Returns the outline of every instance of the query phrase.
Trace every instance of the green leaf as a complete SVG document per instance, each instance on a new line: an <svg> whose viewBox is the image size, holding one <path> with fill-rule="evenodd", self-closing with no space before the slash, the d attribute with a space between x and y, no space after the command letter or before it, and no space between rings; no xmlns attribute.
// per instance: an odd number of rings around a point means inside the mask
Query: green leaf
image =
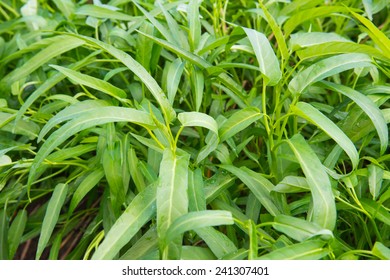
<svg viewBox="0 0 390 280"><path fill-rule="evenodd" d="M379 242L375 242L375 243L372 249L372 253L378 257L383 260L390 260L390 249L386 247L383 243Z"/></svg>
<svg viewBox="0 0 390 280"><path fill-rule="evenodd" d="M169 29L167 28L162 24L153 16L152 12L150 13L146 10L139 4L136 2L133 3L137 6L137 7L153 25L166 39L167 40L171 42L177 42L177 39L179 38L174 38L171 33ZM140 31L141 35L143 31L141 29ZM153 34L149 34L147 35L151 35Z"/></svg>
<svg viewBox="0 0 390 280"><path fill-rule="evenodd" d="M273 217L277 215L282 213L278 208L274 202L272 196L271 198L270 191L275 187L269 181L259 174L245 167L238 168L232 165L221 165L220 167L230 172L239 178L251 191L261 203L264 207Z"/></svg>
<svg viewBox="0 0 390 280"><path fill-rule="evenodd" d="M146 34L142 34L148 37L156 43L160 45L166 49L173 52L201 69L207 70L216 68L210 63L201 57L194 54L171 43L152 36ZM246 107L247 101L245 97L245 92L239 84L235 81L226 73L218 73L217 79L224 84L227 88L226 93L237 102L240 107Z"/></svg>
<svg viewBox="0 0 390 280"><path fill-rule="evenodd" d="M101 107L107 106L110 104L105 101L101 100L87 100L75 103L65 108L53 117L49 119L49 120L41 130L38 137L38 142L42 141L43 137L53 128L57 125L65 121L73 119L78 118L82 115Z"/></svg>
<svg viewBox="0 0 390 280"><path fill-rule="evenodd" d="M182 59L178 58L177 58L170 64L167 76L168 76L167 81L167 88L168 98L171 104L173 104L175 99L176 94L180 81L184 68L185 63L180 60Z"/></svg>
<svg viewBox="0 0 390 280"><path fill-rule="evenodd" d="M118 88L107 82L103 80L75 71L71 69L56 65L49 65L53 68L57 70L78 84L84 85L105 93L115 98L121 99L127 97L126 93L122 89Z"/></svg>
<svg viewBox="0 0 390 280"><path fill-rule="evenodd" d="M290 35L296 28L304 22L309 20L326 16L330 15L334 13L346 13L349 11L348 8L340 6L327 6L329 5L308 9L303 9L295 10L293 15L284 23L284 31L286 37ZM313 3L314 5L314 0Z"/></svg>
<svg viewBox="0 0 390 280"><path fill-rule="evenodd" d="M88 128L112 122L131 122L146 127L153 128L154 124L151 116L147 113L130 108L107 106L108 107L97 108L90 110L67 123L50 135L50 136L42 146L36 155L30 169L28 181L28 185L32 184L35 178L37 169L47 156L57 147L67 139L78 132Z"/></svg>
<svg viewBox="0 0 390 280"><path fill-rule="evenodd" d="M247 107L236 112L226 121L223 124L219 129L219 134L221 142L225 141L246 128L254 122L260 119L262 116L258 108L252 107Z"/></svg>
<svg viewBox="0 0 390 280"><path fill-rule="evenodd" d="M302 48L306 48L312 46L316 47L321 44L330 42L334 43L335 42L351 42L351 41L336 33L328 32L298 32L300 33L291 34L290 37L290 44L292 49L295 50Z"/></svg>
<svg viewBox="0 0 390 280"><path fill-rule="evenodd" d="M126 160L121 157L121 153L120 146L118 142L114 143L110 143L104 150L102 154L102 164L107 182L109 186L111 206L112 206L114 213L118 215L120 212L121 206L125 200L125 196L127 188L123 183L123 176L120 171L123 165L123 161Z"/></svg>
<svg viewBox="0 0 390 280"><path fill-rule="evenodd" d="M8 241L9 247L9 259L13 259L16 252L21 242L21 239L25 229L27 221L27 212L25 209L21 209L23 210L18 211L18 213L14 219L9 229Z"/></svg>
<svg viewBox="0 0 390 280"><path fill-rule="evenodd" d="M326 88L340 93L344 95L354 101L367 115L371 120L377 131L381 144L380 150L383 155L388 147L388 134L387 123L381 111L370 98L353 89L346 86L341 85L329 82L322 81L320 84Z"/></svg>
<svg viewBox="0 0 390 280"><path fill-rule="evenodd" d="M388 225L390 225L390 214L383 205L380 204L372 200L364 198L361 198L360 201L365 210L374 218Z"/></svg>
<svg viewBox="0 0 390 280"><path fill-rule="evenodd" d="M0 130L9 132L10 133L20 135L24 135L30 138L31 140L36 138L40 128L37 124L28 119L16 121L15 118L15 114L6 113L0 112Z"/></svg>
<svg viewBox="0 0 390 280"><path fill-rule="evenodd" d="M83 180L79 185L73 195L70 204L68 212L70 214L74 211L77 206L93 187L95 187L98 183L104 176L104 171L102 168L98 168L98 169L91 171Z"/></svg>
<svg viewBox="0 0 390 280"><path fill-rule="evenodd" d="M290 92L295 95L303 93L307 88L309 86L315 82L322 80L328 77L347 70L355 68L372 66L370 57L364 54L350 53L352 54L343 54L330 57L319 61L313 64L297 74L290 82L288 86Z"/></svg>
<svg viewBox="0 0 390 280"><path fill-rule="evenodd" d="M132 201L120 217L116 221L107 234L104 239L95 252L92 257L93 260L106 260L113 259L119 252L146 223L155 215L156 209L156 184L152 184L146 188L143 192L139 193Z"/></svg>
<svg viewBox="0 0 390 280"><path fill-rule="evenodd" d="M287 141L291 149L298 160L305 175L311 191L313 204L312 211L313 211L312 218L313 222L326 229L333 230L335 226L337 213L335 204L335 200L333 195L330 181L325 169L325 168L309 145L301 135L297 134Z"/></svg>
<svg viewBox="0 0 390 280"><path fill-rule="evenodd" d="M207 202L209 203L219 196L222 193L234 184L235 180L235 178L228 173L225 172L221 171L223 172L218 172L210 178L209 179L205 181L205 194Z"/></svg>
<svg viewBox="0 0 390 280"><path fill-rule="evenodd" d="M20 120L22 116L33 103L42 95L48 91L65 78L65 75L59 72L50 77L46 80L32 93L28 97L22 105L19 110L16 116L16 121ZM96 55L101 51L95 51L81 60L74 63L68 66L69 69L75 70L75 71L88 64L92 61L96 59Z"/></svg>
<svg viewBox="0 0 390 280"><path fill-rule="evenodd" d="M137 39L137 46L136 59L149 73L150 69L150 65L152 56L152 52L154 43L151 41L146 37L141 34L140 33ZM153 35L154 31L154 27L148 22L144 22L141 26L140 30L144 33Z"/></svg>
<svg viewBox="0 0 390 280"><path fill-rule="evenodd" d="M202 211L192 212L185 214L178 218L171 224L166 233L166 237L165 241L167 244L173 240L179 235L187 231L211 226L226 225L230 225L234 223L233 218L230 212L226 211L218 210L204 210Z"/></svg>
<svg viewBox="0 0 390 280"><path fill-rule="evenodd" d="M290 216L284 215L277 215L274 220L273 226L276 230L281 232L294 239L301 242L314 236L320 235L324 239L328 239L333 237L333 233L330 230L321 228L320 226L312 222Z"/></svg>
<svg viewBox="0 0 390 280"><path fill-rule="evenodd" d="M359 156L357 151L353 143L336 124L335 124L318 110L311 105L307 103L302 102L298 102L293 108L292 106L292 111L299 116L309 121L317 126L321 129L335 141L347 154L350 158L354 169L356 168L359 162Z"/></svg>
<svg viewBox="0 0 390 280"><path fill-rule="evenodd" d="M257 231L255 223L251 220L247 220L246 223L246 225L248 229L249 241L248 260L255 260L258 256L258 242Z"/></svg>
<svg viewBox="0 0 390 280"><path fill-rule="evenodd" d="M98 47L107 52L116 58L120 61L126 66L136 75L140 78L140 79L150 91L161 107L163 113L166 117L168 122L169 122L175 118L176 114L174 110L168 100L166 96L154 78L146 71L144 67L135 60L129 55L123 51L118 49L107 43L94 39L90 37L79 35L73 35L82 40Z"/></svg>
<svg viewBox="0 0 390 280"><path fill-rule="evenodd" d="M384 53L389 59L390 57L390 40L386 35L386 34L376 27L374 23L362 16L352 11L350 11L354 17L356 17L367 29L367 33Z"/></svg>
<svg viewBox="0 0 390 280"><path fill-rule="evenodd" d="M277 192L286 193L296 193L310 191L310 188L307 182L306 178L297 176L285 176L282 181L277 184L273 190L273 191Z"/></svg>
<svg viewBox="0 0 390 280"><path fill-rule="evenodd" d="M144 256L154 250L158 250L158 240L157 231L155 226L153 226L144 234L137 240L135 244L120 257L120 260L140 260L144 258Z"/></svg>
<svg viewBox="0 0 390 280"><path fill-rule="evenodd" d="M26 77L41 66L49 61L53 58L58 56L68 51L78 47L84 44L84 41L74 37L65 35L55 37L50 45L46 48L41 51L31 58L22 66L17 68L2 79L0 83L5 83L9 88L14 82Z"/></svg>
<svg viewBox="0 0 390 280"><path fill-rule="evenodd" d="M189 29L189 33L190 45L192 46L192 50L195 50L199 44L201 35L201 27L199 15L199 10L200 2L197 0L190 0L188 5L187 7L188 11L187 13Z"/></svg>
<svg viewBox="0 0 390 280"><path fill-rule="evenodd" d="M157 230L161 243L166 238L168 229L175 220L188 212L188 196L187 192L188 182L188 175L189 155L185 153L181 155L175 154L169 148L164 151L160 167L160 171L159 178L161 183L157 190ZM162 257L164 259L179 259L180 257L181 238L176 238L170 245L160 244Z"/></svg>
<svg viewBox="0 0 390 280"><path fill-rule="evenodd" d="M12 164L12 160L9 156L5 155L0 155L0 167L7 165Z"/></svg>
<svg viewBox="0 0 390 280"><path fill-rule="evenodd" d="M329 249L324 248L325 242L318 240L308 240L303 242L280 248L273 251L258 258L258 260L317 260L323 258L329 254Z"/></svg>
<svg viewBox="0 0 390 280"><path fill-rule="evenodd" d="M211 227L207 227L209 228L199 228L194 230L199 236L207 245L216 257L219 259L228 254L230 254L237 251L237 247L235 245L226 235L219 231Z"/></svg>
<svg viewBox="0 0 390 280"><path fill-rule="evenodd" d="M75 12L76 15L80 15L91 16L97 18L103 18L115 20L128 21L133 21L138 18L136 17L130 16L127 14L112 10L101 6L93 5L81 5Z"/></svg>
<svg viewBox="0 0 390 280"><path fill-rule="evenodd" d="M215 260L216 258L215 256L210 249L201 247L193 246L183 246L182 249L182 254L181 259L184 260Z"/></svg>
<svg viewBox="0 0 390 280"><path fill-rule="evenodd" d="M218 125L216 121L210 116L206 114L198 112L183 112L178 115L179 120L183 126L188 127L197 126L206 128L218 135Z"/></svg>
<svg viewBox="0 0 390 280"><path fill-rule="evenodd" d="M192 211L201 211L206 210L206 201L204 187L204 181L202 177L202 171L199 169L197 169L194 171L189 170L188 173L188 188L189 210Z"/></svg>
<svg viewBox="0 0 390 280"><path fill-rule="evenodd" d="M211 117L206 114L197 112L183 112L178 115L178 118L184 127L190 127L194 126L203 127L209 129L212 133L212 135L207 135L205 141L206 139L206 145L199 152L196 161L196 165L205 158L212 152L216 149L219 141L218 134L218 125L216 121Z"/></svg>
<svg viewBox="0 0 390 280"><path fill-rule="evenodd" d="M313 45L297 51L297 54L301 60L304 60L316 57L322 56L339 54L346 53L360 53L365 54L371 57L373 57L386 62L390 62L390 59L383 55L381 51L371 46L352 42L338 42L332 41L334 42L327 42L319 44L313 43Z"/></svg>
<svg viewBox="0 0 390 280"><path fill-rule="evenodd" d="M263 3L264 2L259 2L259 4L267 20L267 21L271 28L278 44L278 50L281 54L282 60L286 61L288 59L289 55L289 54L284 34L282 32L280 27L273 16L271 14Z"/></svg>
<svg viewBox="0 0 390 280"><path fill-rule="evenodd" d="M384 170L380 167L374 164L370 164L368 167L368 180L370 192L373 198L373 200L376 200L381 190Z"/></svg>
<svg viewBox="0 0 390 280"><path fill-rule="evenodd" d="M59 218L60 212L63 205L65 201L67 195L68 187L66 184L60 184L56 185L47 207L45 215L43 221L37 249L36 254L36 259L39 260L44 250L47 245L56 225Z"/></svg>
<svg viewBox="0 0 390 280"><path fill-rule="evenodd" d="M67 19L70 19L70 16L74 13L75 9L75 5L73 1L71 0L53 0L53 1L59 10L64 14Z"/></svg>
<svg viewBox="0 0 390 280"><path fill-rule="evenodd" d="M8 230L9 226L8 217L6 211L6 209L2 208L0 210L0 260L8 260L9 258L8 239Z"/></svg>
<svg viewBox="0 0 390 280"><path fill-rule="evenodd" d="M204 75L202 71L198 69L194 68L193 70L192 68L191 74L192 88L194 96L195 110L199 111L202 104L203 97L204 93L204 88L205 84L204 79Z"/></svg>
<svg viewBox="0 0 390 280"><path fill-rule="evenodd" d="M167 22L169 32L171 33L173 41L170 42L177 42L178 45L183 48L188 50L189 49L189 45L187 36L182 32L180 27L178 23L171 15L168 11L161 3L162 2L157 2L158 5L161 10L162 11ZM165 36L164 35L165 39L170 40L169 36ZM175 3L175 2L171 3L171 4ZM176 2L177 3L179 4L179 2Z"/></svg>
<svg viewBox="0 0 390 280"><path fill-rule="evenodd" d="M253 29L243 28L246 33L255 53L257 60L259 64L260 71L265 77L265 83L272 86L277 84L281 78L282 74L280 68L279 62L268 40L265 35Z"/></svg>

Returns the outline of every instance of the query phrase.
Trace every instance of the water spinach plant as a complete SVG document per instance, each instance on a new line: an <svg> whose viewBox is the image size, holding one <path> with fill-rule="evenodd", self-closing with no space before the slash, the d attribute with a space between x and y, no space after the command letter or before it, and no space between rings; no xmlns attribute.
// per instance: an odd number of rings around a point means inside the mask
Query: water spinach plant
<svg viewBox="0 0 390 280"><path fill-rule="evenodd" d="M0 259L273 259L390 259L390 164L388 130L390 119L390 3L385 0L368 1L346 0L237 1L221 0L112 0L108 1L42 0L2 0L0 4Z"/></svg>

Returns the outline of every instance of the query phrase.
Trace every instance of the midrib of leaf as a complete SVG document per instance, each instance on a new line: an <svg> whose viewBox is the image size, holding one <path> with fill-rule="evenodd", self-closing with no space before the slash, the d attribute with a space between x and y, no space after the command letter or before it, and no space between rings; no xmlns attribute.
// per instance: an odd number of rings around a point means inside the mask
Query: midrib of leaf
<svg viewBox="0 0 390 280"><path fill-rule="evenodd" d="M297 259L302 257L311 255L317 252L320 252L324 250L323 248L319 248L317 249L313 249L313 250L301 253L286 259L287 260L292 260Z"/></svg>

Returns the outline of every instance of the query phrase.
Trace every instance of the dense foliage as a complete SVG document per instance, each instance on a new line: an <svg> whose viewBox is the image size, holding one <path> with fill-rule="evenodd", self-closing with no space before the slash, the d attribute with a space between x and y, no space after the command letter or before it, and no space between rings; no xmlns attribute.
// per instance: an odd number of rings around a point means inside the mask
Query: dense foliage
<svg viewBox="0 0 390 280"><path fill-rule="evenodd" d="M390 259L390 158L388 146L388 124L390 120L390 18L388 1L289 0L250 1L204 0L160 1L142 0L81 1L69 0L2 0L0 6L0 259L38 258L55 259Z"/></svg>

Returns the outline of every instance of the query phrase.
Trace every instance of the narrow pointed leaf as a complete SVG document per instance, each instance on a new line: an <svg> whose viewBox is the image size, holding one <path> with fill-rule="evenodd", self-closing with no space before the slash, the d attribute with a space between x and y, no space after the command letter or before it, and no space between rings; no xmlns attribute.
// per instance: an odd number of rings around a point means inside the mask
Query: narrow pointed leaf
<svg viewBox="0 0 390 280"><path fill-rule="evenodd" d="M289 145L298 160L305 175L311 191L313 204L313 208L312 221L316 223L320 226L326 229L333 230L336 222L336 209L335 202L329 178L324 167L317 156L303 137L299 133L291 138L288 142Z"/></svg>
<svg viewBox="0 0 390 280"><path fill-rule="evenodd" d="M204 93L204 85L205 87L204 79L204 75L202 71L197 69L193 69L192 73L191 71L191 76L192 80L194 97L195 105L195 111L199 111L202 104L203 97Z"/></svg>
<svg viewBox="0 0 390 280"><path fill-rule="evenodd" d="M346 86L333 83L329 82L321 81L323 82L319 83L328 89L339 92L354 101L367 115L371 120L373 124L377 131L381 144L380 148L381 154L384 154L388 146L388 134L387 123L382 112L381 111L372 100L363 94L353 89Z"/></svg>
<svg viewBox="0 0 390 280"><path fill-rule="evenodd" d="M48 204L44 218L42 223L42 227L39 239L38 244L36 255L36 259L40 259L41 255L42 255L43 251L47 245L57 223L60 213L62 207L65 201L68 189L68 186L65 184L58 184L54 189L52 196Z"/></svg>
<svg viewBox="0 0 390 280"><path fill-rule="evenodd" d="M359 156L357 150L352 142L339 127L318 110L311 105L307 103L302 102L298 102L292 109L293 112L299 116L306 119L320 128L336 142L347 154L350 157L354 170L359 162Z"/></svg>
<svg viewBox="0 0 390 280"><path fill-rule="evenodd" d="M147 113L130 108L107 106L109 107L96 108L85 113L70 121L54 132L41 147L35 157L30 169L28 184L30 186L35 178L37 169L47 156L57 147L70 137L78 132L86 129L92 127L112 122L129 122L148 127L153 129L154 125L151 116Z"/></svg>
<svg viewBox="0 0 390 280"><path fill-rule="evenodd" d="M271 198L270 192L274 187L271 182L270 182L259 174L245 167L238 168L234 166L230 165L222 165L221 168L225 169L233 174L243 182L252 192L261 203L267 210L271 215L275 216L282 213L275 204L272 197Z"/></svg>
<svg viewBox="0 0 390 280"><path fill-rule="evenodd" d="M371 58L364 54L356 54L352 53L350 54L343 54L330 57L319 61L306 68L306 69L296 75L291 81L288 86L289 90L294 94L300 94L304 92L307 88L307 87L316 82L328 77L347 70L355 68L371 66Z"/></svg>
<svg viewBox="0 0 390 280"><path fill-rule="evenodd" d="M139 193L132 201L120 217L116 221L92 257L93 260L106 260L113 259L118 252L124 247L139 230L143 226L155 215L156 209L156 184L152 184L146 188L143 192Z"/></svg>
<svg viewBox="0 0 390 280"><path fill-rule="evenodd" d="M99 91L103 92L115 98L126 98L126 93L121 89L116 87L109 83L105 81L79 72L71 69L56 65L49 65L60 72L72 80L79 84L87 86Z"/></svg>
<svg viewBox="0 0 390 280"><path fill-rule="evenodd" d="M206 114L198 112L183 112L178 115L178 118L182 125L188 127L197 126L206 128L212 131L216 134L218 135L218 126L217 122L213 118Z"/></svg>
<svg viewBox="0 0 390 280"><path fill-rule="evenodd" d="M8 232L9 226L8 217L6 211L7 210L3 208L1 209L0 210L0 260L7 260L9 259L8 238Z"/></svg>
<svg viewBox="0 0 390 280"><path fill-rule="evenodd" d="M126 66L136 75L138 76L145 85L150 91L161 107L162 110L168 119L166 120L170 121L175 118L176 114L169 102L167 97L162 90L154 78L146 71L144 67L135 60L129 55L121 50L116 48L111 45L93 38L80 35L72 35L76 36L84 41L92 44L98 47L107 52L122 62Z"/></svg>
<svg viewBox="0 0 390 280"><path fill-rule="evenodd" d="M77 188L72 197L69 208L68 213L72 213L75 209L77 206L93 187L95 187L98 183L104 176L104 169L100 168L93 171L89 174L85 178L80 184Z"/></svg>
<svg viewBox="0 0 390 280"><path fill-rule="evenodd" d="M311 19L328 16L334 13L344 13L348 12L348 8L340 6L322 6L314 8L298 10L285 22L283 26L284 28L285 36L288 36L293 32L295 28L302 24L302 23ZM314 1L309 1L313 2L314 5Z"/></svg>
<svg viewBox="0 0 390 280"><path fill-rule="evenodd" d="M208 228L199 228L194 230L199 236L207 245L217 258L219 259L226 255L237 251L237 247L235 245L226 235L219 231L211 227L206 227Z"/></svg>
<svg viewBox="0 0 390 280"><path fill-rule="evenodd" d="M28 97L22 105L19 110L16 116L16 121L20 120L22 116L33 103L42 95L43 95L57 84L63 80L66 76L59 72L50 77L46 80L32 93ZM68 66L69 69L75 70L75 71L88 64L96 58L96 55L101 51L95 51L83 59L74 63Z"/></svg>
<svg viewBox="0 0 390 280"><path fill-rule="evenodd" d="M225 122L223 124L219 129L219 134L221 142L225 141L246 128L254 122L260 119L262 115L258 109L254 107L247 107L247 108L240 110L236 112Z"/></svg>
<svg viewBox="0 0 390 280"><path fill-rule="evenodd" d="M215 260L216 258L215 256L210 249L196 246L183 246L181 259L184 260Z"/></svg>
<svg viewBox="0 0 390 280"><path fill-rule="evenodd" d="M157 190L157 228L160 241L162 241L166 238L168 229L175 220L188 212L188 197L187 193L188 181L188 172L189 156L188 154L178 155L174 153L168 148L164 152L160 167L160 173L159 177L161 182ZM162 252L163 258L176 259L180 258L181 237L177 237L170 245L162 244Z"/></svg>
<svg viewBox="0 0 390 280"><path fill-rule="evenodd" d="M158 251L158 240L157 231L155 226L152 226L146 233L142 235L142 237L138 239L136 243L120 257L120 260L139 260L143 259L143 257L149 253L154 250Z"/></svg>
<svg viewBox="0 0 390 280"><path fill-rule="evenodd" d="M61 123L65 121L80 117L82 115L90 111L94 111L98 108L110 105L106 101L100 100L85 100L87 101L78 102L67 107L58 113L48 121L45 125L41 130L38 137L38 142L40 142L43 138L52 128Z"/></svg>
<svg viewBox="0 0 390 280"><path fill-rule="evenodd" d="M58 56L68 51L78 47L84 44L84 41L74 37L70 36L57 36L53 42L49 46L38 53L26 62L23 66L18 68L7 75L1 80L1 83L6 83L9 87L14 82L20 79L24 78L43 65L53 58Z"/></svg>
<svg viewBox="0 0 390 280"><path fill-rule="evenodd" d="M251 220L247 220L246 223L247 228L248 227L249 242L248 259L249 260L255 260L258 256L258 242L257 231L255 223Z"/></svg>
<svg viewBox="0 0 390 280"><path fill-rule="evenodd" d="M277 192L286 193L296 193L310 191L310 188L307 182L306 178L297 176L285 176L282 181L277 184L273 190L273 191Z"/></svg>
<svg viewBox="0 0 390 280"><path fill-rule="evenodd" d="M291 34L290 36L290 40L291 48L293 49L306 48L314 45L314 46L325 43L332 42L332 43L337 42L351 42L351 41L340 35L336 33L326 32L298 32L300 33Z"/></svg>
<svg viewBox="0 0 390 280"><path fill-rule="evenodd" d="M188 21L189 27L190 41L192 44L194 50L196 49L199 43L201 34L201 25L199 15L199 8L200 2L197 0L190 0L189 4L188 5L188 13L187 11Z"/></svg>
<svg viewBox="0 0 390 280"><path fill-rule="evenodd" d="M349 11L368 29L370 36L373 40L378 46L385 54L389 59L390 57L390 39L379 29L375 25L373 22L353 11Z"/></svg>
<svg viewBox="0 0 390 280"><path fill-rule="evenodd" d="M279 62L268 40L265 35L253 29L243 28L248 37L256 56L257 60L259 64L260 71L266 78L266 83L272 86L278 83L281 78L282 74L280 68Z"/></svg>
<svg viewBox="0 0 390 280"><path fill-rule="evenodd" d="M202 210L204 211L191 212L184 215L175 220L168 229L166 235L166 242L168 243L175 239L179 235L187 231L205 227L223 225L230 225L234 223L233 218L230 212L226 211L218 210Z"/></svg>
<svg viewBox="0 0 390 280"><path fill-rule="evenodd" d="M175 97L180 81L184 68L184 62L183 62L178 58L177 57L170 65L168 72L167 84L167 88L168 98L171 104L173 104Z"/></svg>
<svg viewBox="0 0 390 280"><path fill-rule="evenodd" d="M360 198L362 199L360 201L362 205L372 217L390 226L390 214L383 205L380 204L372 200L364 198Z"/></svg>
<svg viewBox="0 0 390 280"><path fill-rule="evenodd" d="M334 236L331 231L327 229L324 229L318 225L312 222L307 221L302 219L289 216L285 215L277 215L274 220L273 226L276 230L281 232L294 239L301 242L316 235L320 235L324 238L330 238Z"/></svg>
<svg viewBox="0 0 390 280"><path fill-rule="evenodd" d="M210 70L216 68L210 63L201 57L196 55L169 42L146 34L142 34L148 37L152 40L166 49L173 52L201 69ZM245 104L247 104L247 100L245 98L245 92L239 84L234 80L226 73L220 73L217 75L217 79L226 86L228 90L224 91L233 98L241 107L245 107Z"/></svg>
<svg viewBox="0 0 390 280"><path fill-rule="evenodd" d="M325 242L318 240L309 240L301 243L295 244L278 249L275 250L258 258L260 260L317 260L322 258L328 255L330 249L324 248Z"/></svg>
<svg viewBox="0 0 390 280"><path fill-rule="evenodd" d="M189 182L188 183L188 190L189 206L189 210L192 211L201 211L206 210L206 201L204 187L204 182L202 176L201 169L197 169L194 171L189 170L188 177Z"/></svg>
<svg viewBox="0 0 390 280"><path fill-rule="evenodd" d="M27 221L27 212L24 208L18 212L18 213L14 219L9 229L8 244L9 242L9 259L13 259L16 252L21 242L21 239L25 229Z"/></svg>
<svg viewBox="0 0 390 280"><path fill-rule="evenodd" d="M373 200L376 200L381 190L384 170L378 166L371 163L368 167L368 180L370 192L373 198Z"/></svg>
<svg viewBox="0 0 390 280"><path fill-rule="evenodd" d="M136 17L130 16L127 14L112 10L101 6L93 5L81 5L75 12L75 14L80 15L90 16L98 18L117 20L126 21L133 21L137 18Z"/></svg>
<svg viewBox="0 0 390 280"><path fill-rule="evenodd" d="M390 249L383 244L384 243L379 242L375 242L374 246L372 249L372 253L378 257L383 260L390 260Z"/></svg>
<svg viewBox="0 0 390 280"><path fill-rule="evenodd" d="M275 35L276 40L278 44L278 50L281 54L282 60L287 60L289 55L287 45L285 39L285 37L280 27L273 16L271 14L263 3L264 2L259 2L260 6L262 10L263 11L268 23L270 26L272 30Z"/></svg>

